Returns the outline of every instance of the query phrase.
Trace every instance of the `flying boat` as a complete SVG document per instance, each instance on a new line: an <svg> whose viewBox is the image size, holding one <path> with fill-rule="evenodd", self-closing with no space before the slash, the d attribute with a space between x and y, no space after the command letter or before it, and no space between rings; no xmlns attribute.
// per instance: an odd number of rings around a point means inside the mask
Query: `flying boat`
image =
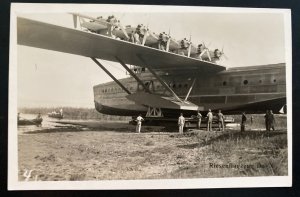
<svg viewBox="0 0 300 197"><path fill-rule="evenodd" d="M136 116L140 114L147 118L167 121L176 119L181 112L186 116L194 116L198 110L205 114L210 109L214 111L221 110L225 114L238 114L242 112L253 113L262 113L271 109L275 113L279 113L281 109L286 109L286 90L285 63L230 68L217 64L213 58L218 59L223 55L223 50L210 50L204 46L196 47L192 50L190 39L185 46L187 56L173 52L177 49L169 46L165 51L154 47L145 41L141 43L135 43L125 39L116 39L104 33L97 33L69 28L18 17L17 22L17 44L88 57L110 77L113 81L93 86L95 109L102 114L125 116ZM129 76L118 80L109 70L111 65L105 64L102 60L115 62L125 69ZM124 34L130 35L128 29L115 25ZM148 35L146 27L144 36ZM95 21L95 24L103 20ZM108 26L103 25L104 29Z"/></svg>

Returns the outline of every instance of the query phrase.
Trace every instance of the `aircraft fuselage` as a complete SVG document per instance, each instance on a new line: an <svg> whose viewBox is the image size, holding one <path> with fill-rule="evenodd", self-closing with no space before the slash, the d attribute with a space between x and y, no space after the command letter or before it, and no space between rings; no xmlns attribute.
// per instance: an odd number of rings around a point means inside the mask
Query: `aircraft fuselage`
<svg viewBox="0 0 300 197"><path fill-rule="evenodd" d="M226 114L240 113L242 111L249 113L263 113L268 109L272 109L274 113L278 113L281 108L286 104L286 86L285 63L268 65L232 68L216 73L207 73L185 70L183 64L183 70L179 71L158 71L159 75L180 98L185 99L195 77L197 79L188 99L191 102L204 108L203 112L209 109L215 111L220 109ZM114 81L94 86L94 97L96 109L101 113L113 115L119 115L134 116L140 113L144 115L147 111L147 107L135 103L126 98L127 93L122 90ZM148 72L138 74L139 78L145 83L154 94L170 96L170 95L155 77ZM136 82L134 78L130 77L119 80L121 83L126 86L129 91L133 93L140 91L144 91L141 85ZM165 116L169 116L178 115L178 112L162 109ZM195 112L184 112L190 114Z"/></svg>

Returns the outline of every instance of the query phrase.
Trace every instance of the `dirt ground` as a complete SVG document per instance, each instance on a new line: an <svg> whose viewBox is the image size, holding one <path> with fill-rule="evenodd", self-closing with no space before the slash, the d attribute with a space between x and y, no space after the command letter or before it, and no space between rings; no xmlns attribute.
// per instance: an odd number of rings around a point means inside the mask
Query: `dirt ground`
<svg viewBox="0 0 300 197"><path fill-rule="evenodd" d="M134 133L134 127L119 123L104 127L101 123L85 123L90 127L77 128L73 126L28 133L18 134L19 181L23 181L27 176L29 181L92 180L141 179L168 178L189 178L212 177L253 176L280 175L287 175L287 149L286 130L282 130L268 133L255 131L242 133L233 130L223 132L189 131L183 135L167 132L160 132L161 128L144 127L143 133ZM31 171L30 178L27 174ZM238 167L232 165L240 165Z"/></svg>

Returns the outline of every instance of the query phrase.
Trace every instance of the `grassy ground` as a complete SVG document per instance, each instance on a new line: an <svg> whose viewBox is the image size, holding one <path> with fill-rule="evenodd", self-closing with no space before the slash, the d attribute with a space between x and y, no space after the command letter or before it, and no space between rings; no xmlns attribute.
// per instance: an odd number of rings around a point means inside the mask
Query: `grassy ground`
<svg viewBox="0 0 300 197"><path fill-rule="evenodd" d="M133 133L134 127L123 123L113 124L94 122L80 123L90 126L86 128L61 128L35 132L28 134L19 134L18 139L19 161L19 180L25 180L23 175L26 170L33 170L29 180L55 181L64 180L100 180L133 179L176 178L226 177L257 176L280 176L287 175L287 133L285 128L274 132L266 132L257 130L241 133L237 130L228 130L224 132L211 132L195 130L189 131L182 135L176 133L160 132L162 128L155 128L153 133L153 127L143 127L143 133Z"/></svg>

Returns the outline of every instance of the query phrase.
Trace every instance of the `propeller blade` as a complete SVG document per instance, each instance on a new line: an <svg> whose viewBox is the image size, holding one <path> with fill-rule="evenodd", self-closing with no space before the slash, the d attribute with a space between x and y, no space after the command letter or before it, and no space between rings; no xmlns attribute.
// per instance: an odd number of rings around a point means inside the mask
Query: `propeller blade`
<svg viewBox="0 0 300 197"><path fill-rule="evenodd" d="M203 50L199 56L202 57L202 56L206 51L207 50Z"/></svg>
<svg viewBox="0 0 300 197"><path fill-rule="evenodd" d="M148 30L147 30L144 35L142 43L143 47L144 46L147 38L148 36Z"/></svg>
<svg viewBox="0 0 300 197"><path fill-rule="evenodd" d="M77 28L77 16L73 14L73 18L74 28Z"/></svg>
<svg viewBox="0 0 300 197"><path fill-rule="evenodd" d="M206 50L207 52L208 57L211 62L211 58L210 55L209 50Z"/></svg>
<svg viewBox="0 0 300 197"><path fill-rule="evenodd" d="M166 50L168 53L170 44L171 39L170 35L169 37L166 45Z"/></svg>
<svg viewBox="0 0 300 197"><path fill-rule="evenodd" d="M188 51L188 57L190 57L191 50L192 44L189 44Z"/></svg>

